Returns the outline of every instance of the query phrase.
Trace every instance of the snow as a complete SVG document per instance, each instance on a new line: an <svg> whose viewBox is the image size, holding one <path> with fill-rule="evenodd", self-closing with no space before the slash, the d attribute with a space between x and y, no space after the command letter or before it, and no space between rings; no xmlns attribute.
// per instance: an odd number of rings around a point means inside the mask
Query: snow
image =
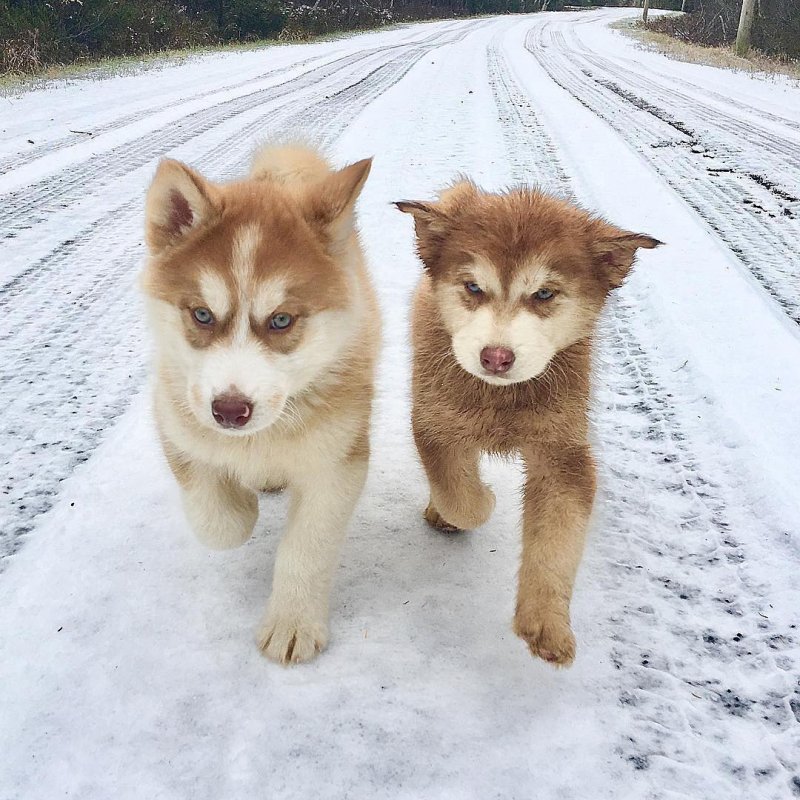
<svg viewBox="0 0 800 800"><path fill-rule="evenodd" d="M800 794L800 579L798 541L800 466L797 204L748 178L756 170L789 195L800 183L798 86L670 61L605 28L631 11L611 10L430 23L319 44L204 56L189 63L106 80L66 82L8 99L15 112L0 111L0 271L3 487L10 502L0 510L0 754L0 798L161 798L789 798ZM287 514L284 496L265 496L257 534L240 550L215 554L196 544L181 515L176 488L159 451L149 411L146 338L136 286L143 190L160 155L178 156L219 179L243 170L254 142L291 129L322 138L338 160L377 156L359 208L363 238L381 295L385 330L369 481L353 521L334 592L331 645L315 663L283 670L260 657L252 637L269 591L272 557ZM389 205L400 198L424 199L460 171L492 189L520 180L537 181L669 244L646 255L607 313L599 348L595 423L601 482L593 528L572 606L579 656L569 672L534 661L510 631L519 543L519 468L513 463L487 462L486 474L498 496L498 511L482 529L455 537L433 534L420 519L427 492L408 429L407 299L419 275L410 223ZM88 141L73 141L67 130L98 130ZM733 171L716 175L709 161Z"/></svg>

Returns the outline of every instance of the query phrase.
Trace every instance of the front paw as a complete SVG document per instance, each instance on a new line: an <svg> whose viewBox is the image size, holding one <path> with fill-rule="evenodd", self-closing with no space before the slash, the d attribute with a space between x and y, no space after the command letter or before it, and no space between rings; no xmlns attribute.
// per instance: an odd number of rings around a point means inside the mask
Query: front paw
<svg viewBox="0 0 800 800"><path fill-rule="evenodd" d="M459 532L460 529L446 521L439 513L431 501L429 503L423 515L424 519L433 527L443 532L450 533Z"/></svg>
<svg viewBox="0 0 800 800"><path fill-rule="evenodd" d="M269 611L256 636L258 645L265 656L278 663L287 664L309 661L326 647L328 638L328 628L325 622L301 615Z"/></svg>
<svg viewBox="0 0 800 800"><path fill-rule="evenodd" d="M487 486L481 486L479 490L472 492L457 500L443 497L431 498L427 509L424 515L426 520L433 526L446 531L471 530L484 524L490 517L495 507L495 495Z"/></svg>
<svg viewBox="0 0 800 800"><path fill-rule="evenodd" d="M562 614L545 611L523 614L518 610L514 623L514 632L526 642L532 654L558 667L568 667L573 663L576 651L576 642L567 617Z"/></svg>
<svg viewBox="0 0 800 800"><path fill-rule="evenodd" d="M208 547L216 550L231 549L242 545L251 538L258 516L258 502L255 493L242 489L233 498L227 495L205 496L194 494L184 496L184 507L187 518L197 538Z"/></svg>

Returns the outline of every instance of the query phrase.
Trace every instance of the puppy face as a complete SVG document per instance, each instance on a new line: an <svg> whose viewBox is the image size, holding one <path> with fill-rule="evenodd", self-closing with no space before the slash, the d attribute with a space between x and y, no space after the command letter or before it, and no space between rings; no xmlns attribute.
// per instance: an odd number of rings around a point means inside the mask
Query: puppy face
<svg viewBox="0 0 800 800"><path fill-rule="evenodd" d="M491 384L504 385L531 380L544 372L557 353L591 334L608 292L620 284L631 267L637 247L654 247L659 243L651 237L628 233L592 216L573 205L533 190L519 190L503 195L481 194L473 184L464 181L442 194L438 203L398 203L398 208L415 216L419 253L431 277L440 317L450 336L453 354L463 370Z"/></svg>
<svg viewBox="0 0 800 800"><path fill-rule="evenodd" d="M361 312L349 244L352 230L348 214L369 168L368 162L342 179L341 173L333 173L329 181L309 186L307 195L252 181L226 186L214 186L176 162L165 162L151 187L147 209L148 239L152 255L143 278L162 362L182 388L186 408L201 425L232 436L248 436L292 415L292 399L337 372Z"/></svg>
<svg viewBox="0 0 800 800"><path fill-rule="evenodd" d="M453 354L463 369L489 383L500 385L530 380L543 372L556 353L588 334L599 309L589 307L576 286L541 259L531 258L518 268L510 281L504 281L496 265L479 254L435 282L435 292L443 321L451 337Z"/></svg>

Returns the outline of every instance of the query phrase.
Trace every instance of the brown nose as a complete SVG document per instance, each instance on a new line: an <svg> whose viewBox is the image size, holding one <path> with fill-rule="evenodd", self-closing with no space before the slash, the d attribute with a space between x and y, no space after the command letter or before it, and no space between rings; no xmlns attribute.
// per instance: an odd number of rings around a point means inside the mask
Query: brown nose
<svg viewBox="0 0 800 800"><path fill-rule="evenodd" d="M499 375L507 372L511 367L515 360L514 352L506 348L498 347L486 347L480 352L481 363L484 369L489 373Z"/></svg>
<svg viewBox="0 0 800 800"><path fill-rule="evenodd" d="M225 428L240 428L247 424L251 417L253 406L245 397L233 395L220 395L212 401L212 413L215 420L219 425Z"/></svg>

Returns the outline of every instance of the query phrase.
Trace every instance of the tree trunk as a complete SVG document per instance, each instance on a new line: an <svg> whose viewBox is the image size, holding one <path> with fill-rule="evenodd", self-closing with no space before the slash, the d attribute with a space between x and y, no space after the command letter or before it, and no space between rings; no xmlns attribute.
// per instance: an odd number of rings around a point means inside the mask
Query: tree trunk
<svg viewBox="0 0 800 800"><path fill-rule="evenodd" d="M745 56L748 52L750 48L750 37L756 9L756 0L743 0L736 40L735 47L736 54L740 56Z"/></svg>
<svg viewBox="0 0 800 800"><path fill-rule="evenodd" d="M649 0L644 0L643 5L643 11L642 20L644 24L647 24L648 19L649 5Z"/></svg>
<svg viewBox="0 0 800 800"><path fill-rule="evenodd" d="M681 12L685 12L686 10L687 0L682 0L681 11Z"/></svg>

